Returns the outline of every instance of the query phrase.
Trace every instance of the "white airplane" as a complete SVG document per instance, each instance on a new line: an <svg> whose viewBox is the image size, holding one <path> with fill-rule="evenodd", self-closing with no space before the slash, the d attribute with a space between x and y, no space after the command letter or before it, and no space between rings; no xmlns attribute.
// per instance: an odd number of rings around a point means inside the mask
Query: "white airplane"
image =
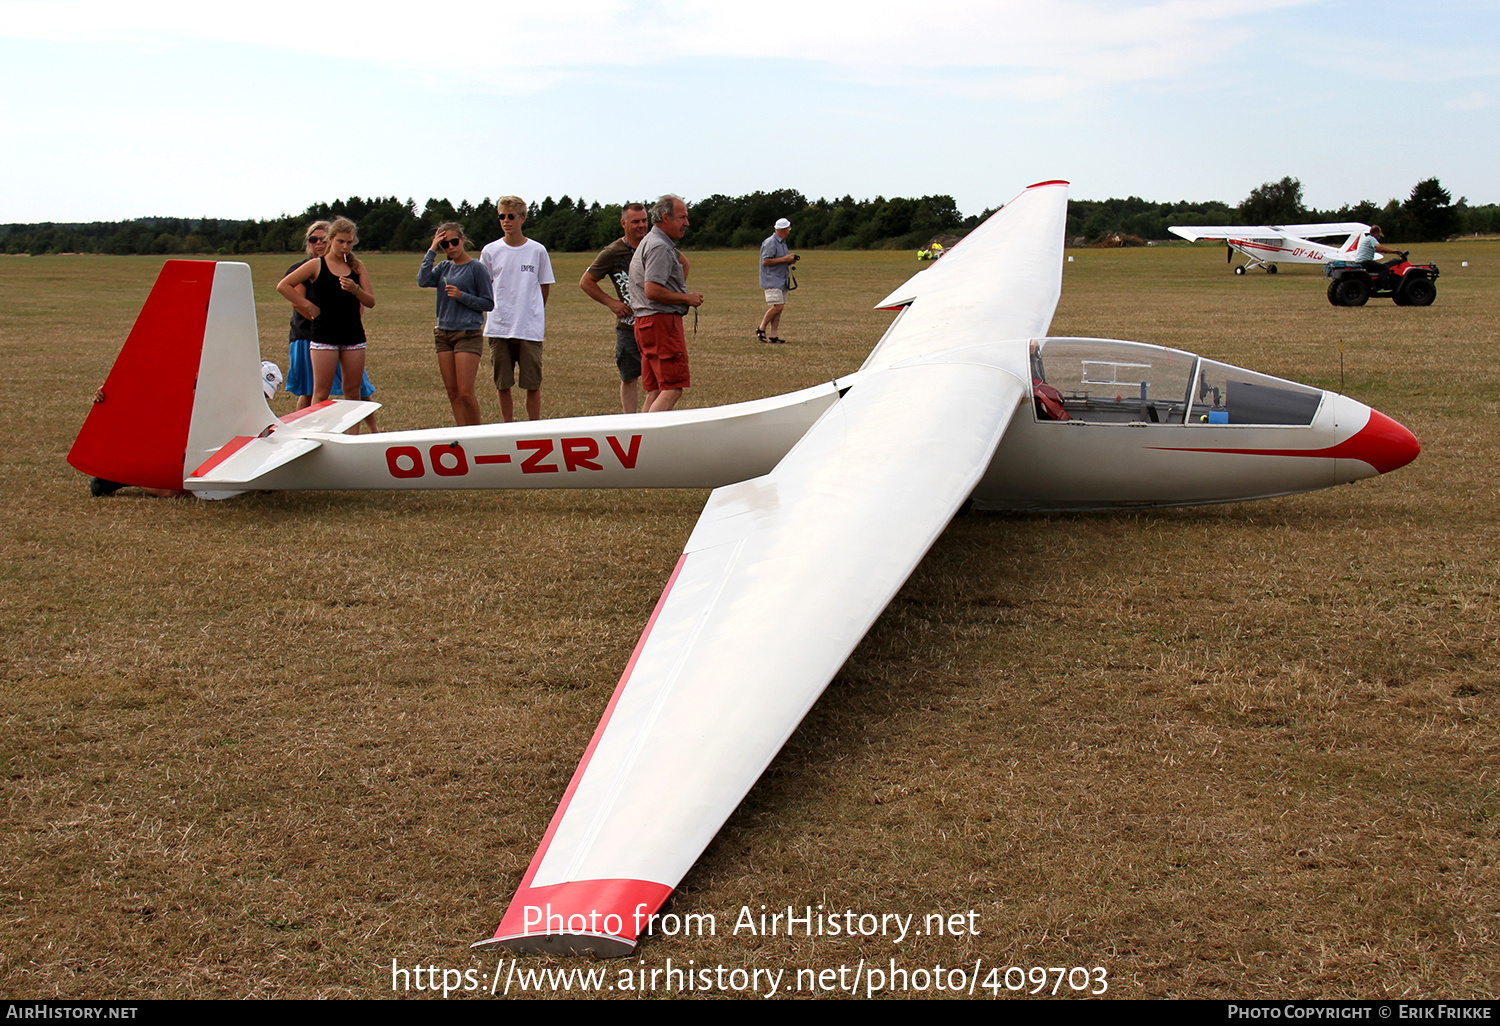
<svg viewBox="0 0 1500 1026"><path fill-rule="evenodd" d="M1277 274L1277 262L1321 264L1340 259L1352 259L1361 237L1369 230L1369 225L1357 222L1256 226L1172 226L1168 230L1189 241L1222 240L1226 243L1226 260L1231 263L1235 250L1245 255L1246 263L1234 267L1234 274L1243 275L1249 269L1262 265L1269 274ZM1317 242L1321 239L1342 239L1337 242Z"/></svg>
<svg viewBox="0 0 1500 1026"><path fill-rule="evenodd" d="M957 246L878 304L901 312L857 373L798 393L720 408L349 436L339 434L376 404L336 400L279 420L264 402L248 266L231 263L168 262L68 458L79 470L115 481L221 495L247 489L598 487L714 487L540 845L489 944L525 951L628 955L657 912L956 512L970 500L981 509L1071 510L1226 502L1323 488L1395 470L1417 457L1418 440L1399 423L1353 399L1153 344L1045 335L1060 292L1067 183L1033 184Z"/></svg>

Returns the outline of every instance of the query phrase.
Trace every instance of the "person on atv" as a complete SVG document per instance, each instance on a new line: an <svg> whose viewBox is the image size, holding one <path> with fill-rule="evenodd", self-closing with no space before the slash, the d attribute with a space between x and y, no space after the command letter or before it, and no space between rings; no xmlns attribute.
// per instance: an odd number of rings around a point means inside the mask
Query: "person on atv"
<svg viewBox="0 0 1500 1026"><path fill-rule="evenodd" d="M1380 275L1396 262L1386 263L1376 259L1377 254L1385 254L1400 257L1401 251L1382 245L1383 231L1379 225L1372 225L1367 233L1362 237L1357 245L1355 259L1373 274Z"/></svg>

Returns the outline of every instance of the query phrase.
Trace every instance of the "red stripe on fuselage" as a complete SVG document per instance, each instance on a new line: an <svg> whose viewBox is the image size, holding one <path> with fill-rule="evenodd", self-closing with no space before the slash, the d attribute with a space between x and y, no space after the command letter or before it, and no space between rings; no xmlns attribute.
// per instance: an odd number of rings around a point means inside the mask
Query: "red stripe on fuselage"
<svg viewBox="0 0 1500 1026"><path fill-rule="evenodd" d="M1242 249L1256 249L1271 253L1282 253L1291 252L1290 248L1262 244L1246 240L1229 240L1232 245Z"/></svg>
<svg viewBox="0 0 1500 1026"><path fill-rule="evenodd" d="M1198 452L1268 456L1306 457L1361 460L1383 475L1410 463L1420 452L1420 444L1412 432L1391 418L1371 409L1369 421L1362 429L1335 446L1315 449L1198 448L1154 446L1149 448L1167 451Z"/></svg>

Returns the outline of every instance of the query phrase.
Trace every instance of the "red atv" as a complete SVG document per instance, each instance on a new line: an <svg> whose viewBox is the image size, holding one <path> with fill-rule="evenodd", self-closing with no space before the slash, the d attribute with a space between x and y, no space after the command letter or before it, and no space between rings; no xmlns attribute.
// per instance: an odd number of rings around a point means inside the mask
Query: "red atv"
<svg viewBox="0 0 1500 1026"><path fill-rule="evenodd" d="M1414 265L1409 260L1409 253L1402 251L1396 261L1379 265L1379 271L1359 262L1333 261L1325 265L1325 277L1329 279L1327 294L1330 303L1337 306L1360 307L1372 296L1390 296L1397 306L1429 306L1434 302L1436 295L1435 279L1440 275L1437 265Z"/></svg>

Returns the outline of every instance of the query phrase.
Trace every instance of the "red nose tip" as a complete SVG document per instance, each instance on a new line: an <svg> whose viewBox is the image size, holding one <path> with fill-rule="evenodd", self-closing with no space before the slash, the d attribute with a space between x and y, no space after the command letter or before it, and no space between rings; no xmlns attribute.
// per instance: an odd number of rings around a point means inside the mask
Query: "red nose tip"
<svg viewBox="0 0 1500 1026"><path fill-rule="evenodd" d="M1368 424L1341 447L1347 450L1339 456L1363 460L1382 474L1396 470L1413 461L1421 451L1420 443L1411 431L1390 417L1372 409Z"/></svg>

